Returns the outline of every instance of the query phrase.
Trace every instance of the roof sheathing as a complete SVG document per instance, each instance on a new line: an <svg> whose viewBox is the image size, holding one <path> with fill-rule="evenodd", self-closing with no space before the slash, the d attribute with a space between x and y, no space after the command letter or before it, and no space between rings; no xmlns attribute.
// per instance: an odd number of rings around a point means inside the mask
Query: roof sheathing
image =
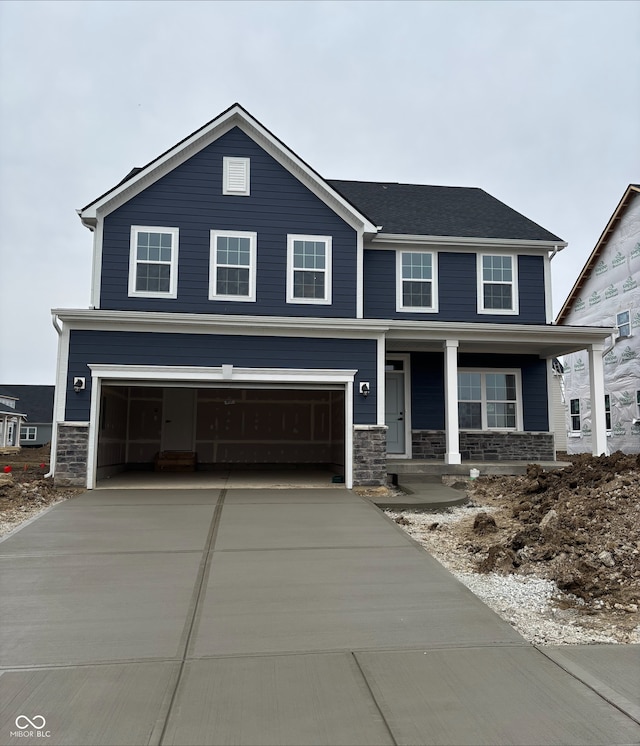
<svg viewBox="0 0 640 746"><path fill-rule="evenodd" d="M556 319L556 324L562 324L567 317L570 311L576 296L588 280L611 236L616 229L634 195L640 193L640 184L630 184L627 188L596 244L566 299Z"/></svg>

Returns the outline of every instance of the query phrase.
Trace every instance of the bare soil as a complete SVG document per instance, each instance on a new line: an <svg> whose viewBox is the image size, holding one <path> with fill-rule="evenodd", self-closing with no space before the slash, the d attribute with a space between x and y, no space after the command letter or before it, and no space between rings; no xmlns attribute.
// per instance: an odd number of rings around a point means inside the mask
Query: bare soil
<svg viewBox="0 0 640 746"><path fill-rule="evenodd" d="M529 466L525 477L499 478L483 478L474 483L470 495L473 504L495 505L493 525L487 525L479 515L470 529L463 530L466 549L475 555L479 572L498 571L525 575L533 572L556 582L560 589L580 599L588 609L613 608L636 613L640 599L640 456L628 456L619 452L607 457L577 456L566 469L546 472L536 465Z"/></svg>
<svg viewBox="0 0 640 746"><path fill-rule="evenodd" d="M405 512L394 519L453 571L514 578L526 584L527 579L553 581L557 590L553 599L553 615L558 619L570 619L582 628L606 632L619 642L639 641L640 623L640 456L617 453L607 457L571 456L572 464L564 469L546 472L536 465L529 465L526 476L518 477L490 476L471 481L467 484L468 506L456 509L455 516L430 519Z"/></svg>
<svg viewBox="0 0 640 746"><path fill-rule="evenodd" d="M49 470L49 446L36 449L22 449L16 452L0 453L0 536L6 535L50 506L80 493L83 489L67 487L56 488L51 479L44 479ZM5 467L11 467L11 472L5 472Z"/></svg>

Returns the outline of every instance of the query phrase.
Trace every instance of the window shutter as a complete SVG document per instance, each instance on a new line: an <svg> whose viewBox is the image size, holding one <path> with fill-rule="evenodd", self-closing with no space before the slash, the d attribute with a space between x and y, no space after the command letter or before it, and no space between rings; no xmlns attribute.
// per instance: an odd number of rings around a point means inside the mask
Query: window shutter
<svg viewBox="0 0 640 746"><path fill-rule="evenodd" d="M244 195L249 195L250 191L250 160L247 158L230 158L224 157L224 172L223 176L224 180L223 189L223 194Z"/></svg>

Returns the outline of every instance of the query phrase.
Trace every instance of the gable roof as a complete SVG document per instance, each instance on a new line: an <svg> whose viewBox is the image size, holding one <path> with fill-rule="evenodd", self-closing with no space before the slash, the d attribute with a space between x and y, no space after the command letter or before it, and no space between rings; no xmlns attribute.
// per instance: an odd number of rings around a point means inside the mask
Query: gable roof
<svg viewBox="0 0 640 746"><path fill-rule="evenodd" d="M371 219L384 233L451 237L541 241L565 244L561 239L479 188L436 186L393 183L329 180L328 183Z"/></svg>
<svg viewBox="0 0 640 746"><path fill-rule="evenodd" d="M18 399L15 412L19 411L26 414L29 422L36 423L48 423L53 421L53 406L55 385L0 385L0 395L4 395Z"/></svg>
<svg viewBox="0 0 640 746"><path fill-rule="evenodd" d="M599 260L601 254L635 196L640 193L640 184L629 184L624 194L602 233L566 299L556 319L556 324L562 324L566 319L576 298L590 277L592 272Z"/></svg>
<svg viewBox="0 0 640 746"><path fill-rule="evenodd" d="M376 226L352 204L336 191L312 168L243 108L237 103L141 168L135 168L119 183L77 212L83 223L90 228L95 227L99 212L107 214L124 203L235 127L239 128L346 221L352 225L362 227L365 233L376 233Z"/></svg>

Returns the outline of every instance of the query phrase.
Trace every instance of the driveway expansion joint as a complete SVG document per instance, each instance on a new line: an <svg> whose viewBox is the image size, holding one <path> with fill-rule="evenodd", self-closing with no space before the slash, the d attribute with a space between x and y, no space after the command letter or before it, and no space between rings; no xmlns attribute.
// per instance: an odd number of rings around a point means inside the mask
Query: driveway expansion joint
<svg viewBox="0 0 640 746"><path fill-rule="evenodd" d="M195 631L197 615L201 599L205 590L218 531L227 490L222 489L215 507L196 580L191 604L187 616L180 644L180 667L165 712L157 718L158 729L162 726L158 742L162 744L171 715L183 677L185 665L190 644Z"/></svg>

